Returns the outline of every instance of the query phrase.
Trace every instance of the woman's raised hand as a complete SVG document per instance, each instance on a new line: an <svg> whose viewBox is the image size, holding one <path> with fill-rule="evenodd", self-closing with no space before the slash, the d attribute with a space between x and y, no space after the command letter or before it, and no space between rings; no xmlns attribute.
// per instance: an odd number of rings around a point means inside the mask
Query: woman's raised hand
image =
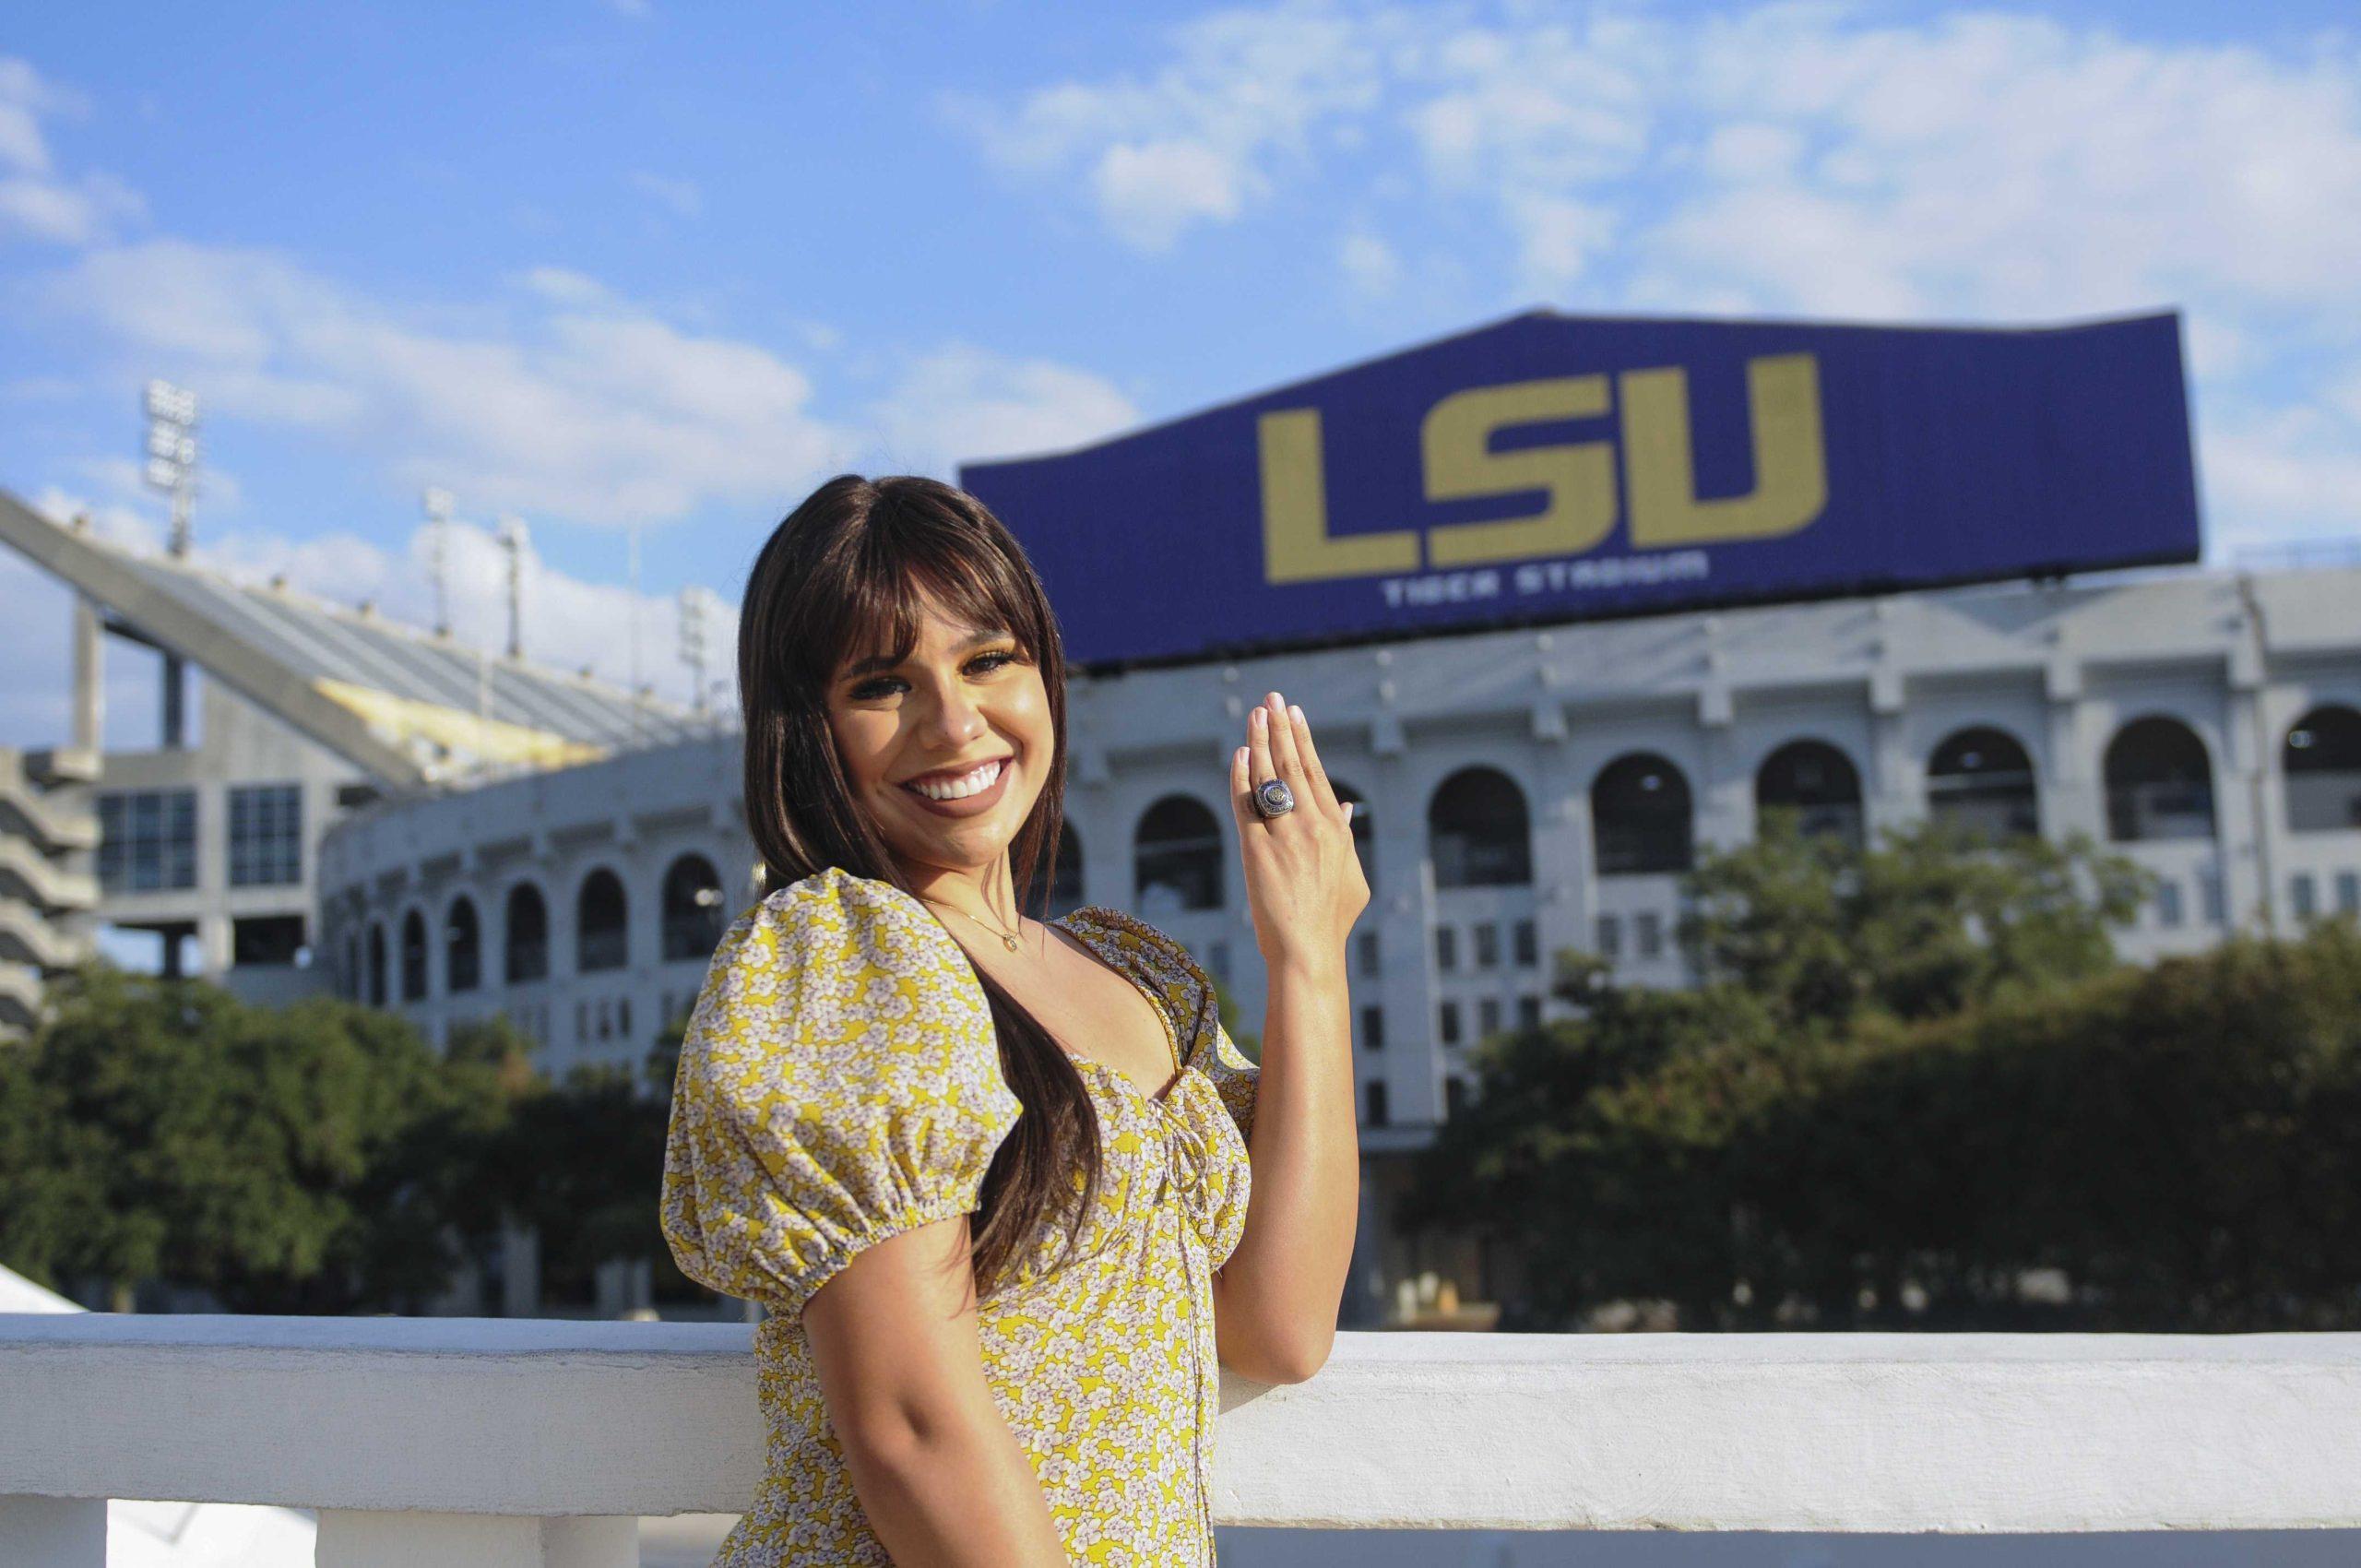
<svg viewBox="0 0 2361 1568"><path fill-rule="evenodd" d="M1258 946L1271 968L1292 964L1341 968L1346 939L1370 896L1351 836L1351 806L1339 802L1312 742L1311 730L1299 708L1288 708L1275 691L1249 715L1247 743L1234 752L1230 791ZM1297 802L1293 810L1266 820L1250 799L1254 788L1274 777L1285 781Z"/></svg>

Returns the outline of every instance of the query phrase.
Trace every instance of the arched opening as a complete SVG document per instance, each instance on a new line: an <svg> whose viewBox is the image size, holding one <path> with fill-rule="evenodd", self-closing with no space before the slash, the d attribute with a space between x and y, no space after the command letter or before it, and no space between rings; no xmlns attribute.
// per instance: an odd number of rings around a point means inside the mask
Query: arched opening
<svg viewBox="0 0 2361 1568"><path fill-rule="evenodd" d="M427 946L425 923L421 914L414 909L407 914L402 922L400 944L400 968L402 999L407 1003L423 1000L427 992Z"/></svg>
<svg viewBox="0 0 2361 1568"><path fill-rule="evenodd" d="M576 897L576 973L592 973L623 968L628 962L628 932L626 899L622 881L612 870L602 867L593 871L582 883Z"/></svg>
<svg viewBox="0 0 2361 1568"><path fill-rule="evenodd" d="M1524 792L1514 780L1497 768L1478 764L1460 769L1446 778L1430 797L1427 812L1428 847L1437 889L1498 885L1527 885L1532 882L1530 818Z"/></svg>
<svg viewBox="0 0 2361 1568"><path fill-rule="evenodd" d="M711 861L698 853L686 853L673 861L662 882L661 960L709 959L718 946L726 925L721 878Z"/></svg>
<svg viewBox="0 0 2361 1568"><path fill-rule="evenodd" d="M549 972L549 923L545 901L537 887L530 884L518 884L508 893L505 910L504 983L515 984L545 980Z"/></svg>
<svg viewBox="0 0 2361 1568"><path fill-rule="evenodd" d="M2282 759L2289 827L2292 832L2336 832L2361 829L2361 712L2342 705L2325 705L2310 710L2291 728L2283 745Z"/></svg>
<svg viewBox="0 0 2361 1568"><path fill-rule="evenodd" d="M2008 732L1990 726L1971 726L1951 734L1934 750L1928 766L1928 808L1929 818L1950 823L1992 840L2040 834L2037 792L2033 766L2025 748Z"/></svg>
<svg viewBox="0 0 2361 1568"><path fill-rule="evenodd" d="M1331 786L1340 802L1353 802L1350 827L1356 851L1365 879L1374 898L1378 885L1371 834L1370 808L1366 798L1352 785L1331 778Z"/></svg>
<svg viewBox="0 0 2361 1568"><path fill-rule="evenodd" d="M1052 864L1048 906L1050 918L1056 918L1081 907L1084 897L1083 850L1078 835L1070 824L1061 823L1061 833Z"/></svg>
<svg viewBox="0 0 2361 1568"><path fill-rule="evenodd" d="M1823 741L1806 739L1784 743L1765 760L1757 773L1756 790L1758 814L1777 807L1797 811L1801 829L1808 834L1826 834L1857 849L1863 842L1864 823L1860 778L1853 763L1840 749Z"/></svg>
<svg viewBox="0 0 2361 1568"><path fill-rule="evenodd" d="M1144 919L1157 913L1221 909L1224 900L1224 849L1216 820L1211 810L1192 796L1175 794L1161 798L1143 814L1134 837L1135 898Z"/></svg>
<svg viewBox="0 0 2361 1568"><path fill-rule="evenodd" d="M2110 837L2115 841L2148 841L2213 837L2215 832L2214 802L2209 754L2191 728L2176 719L2152 715L2131 722L2118 732L2106 750L2104 769Z"/></svg>
<svg viewBox="0 0 2361 1568"><path fill-rule="evenodd" d="M1592 785L1591 798L1597 874L1604 876L1682 873L1691 869L1693 853L1693 816L1690 789L1680 769L1656 754L1636 753L1620 757L1601 770Z"/></svg>
<svg viewBox="0 0 2361 1568"><path fill-rule="evenodd" d="M368 1004L374 1007L385 1007L387 998L387 953L385 931L382 924L373 922L369 930L368 979Z"/></svg>
<svg viewBox="0 0 2361 1568"><path fill-rule="evenodd" d="M481 933L478 914L471 898L463 896L455 900L446 916L446 988L452 993L475 991L481 983Z"/></svg>

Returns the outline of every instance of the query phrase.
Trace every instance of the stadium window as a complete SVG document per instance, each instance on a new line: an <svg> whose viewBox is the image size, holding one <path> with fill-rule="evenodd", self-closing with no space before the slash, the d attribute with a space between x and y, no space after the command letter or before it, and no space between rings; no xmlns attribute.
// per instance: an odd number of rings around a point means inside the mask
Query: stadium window
<svg viewBox="0 0 2361 1568"><path fill-rule="evenodd" d="M1359 932L1358 939L1359 974L1365 977L1374 976L1378 972L1380 957L1380 934L1373 929Z"/></svg>
<svg viewBox="0 0 2361 1568"><path fill-rule="evenodd" d="M1974 726L1952 733L1938 746L1928 761L1927 779L1928 815L1994 839L2039 835L2039 816L2036 781L2030 758L2023 746L2006 731L1988 726Z"/></svg>
<svg viewBox="0 0 2361 1568"><path fill-rule="evenodd" d="M2290 729L2281 751L2286 810L2291 832L2336 832L2361 829L2361 711L2340 704L2311 709Z"/></svg>
<svg viewBox="0 0 2361 1568"><path fill-rule="evenodd" d="M1492 968L1498 967L1500 956L1499 932L1497 923L1487 921L1475 926L1474 934L1477 966L1480 968Z"/></svg>
<svg viewBox="0 0 2361 1568"><path fill-rule="evenodd" d="M1530 820L1523 790L1505 774L1488 766L1462 768L1438 786L1427 811L1428 847L1437 889L1486 885L1528 885L1532 883Z"/></svg>
<svg viewBox="0 0 2361 1568"><path fill-rule="evenodd" d="M1435 927L1434 939L1437 969L1450 973L1457 968L1456 929L1448 925Z"/></svg>
<svg viewBox="0 0 2361 1568"><path fill-rule="evenodd" d="M481 933L475 907L471 898L462 896L453 903L445 921L446 989L454 993L476 990L481 983Z"/></svg>
<svg viewBox="0 0 2361 1568"><path fill-rule="evenodd" d="M1693 825L1691 792L1684 775L1666 758L1645 752L1619 757L1600 771L1591 788L1595 860L1599 876L1683 873L1691 869L1693 853Z"/></svg>
<svg viewBox="0 0 2361 1568"><path fill-rule="evenodd" d="M1366 1125L1382 1126L1388 1123L1387 1087L1382 1080L1371 1080L1365 1086L1366 1110Z"/></svg>
<svg viewBox="0 0 2361 1568"><path fill-rule="evenodd" d="M231 886L293 885L302 881L302 795L298 783L231 787L229 793L229 876Z"/></svg>
<svg viewBox="0 0 2361 1568"><path fill-rule="evenodd" d="M1615 914L1603 914L1596 918L1596 946L1599 956L1611 959L1619 957L1621 951L1621 921Z"/></svg>
<svg viewBox="0 0 2361 1568"><path fill-rule="evenodd" d="M1365 1005L1361 1010L1362 1041L1364 1049L1374 1051L1384 1048L1384 1013L1382 1005Z"/></svg>
<svg viewBox="0 0 2361 1568"><path fill-rule="evenodd" d="M1798 740L1783 745L1762 763L1756 778L1757 814L1774 810L1793 810L1803 833L1823 835L1856 848L1862 842L1863 815L1859 775L1850 759L1835 746L1818 740Z"/></svg>
<svg viewBox="0 0 2361 1568"><path fill-rule="evenodd" d="M628 928L626 897L621 878L611 869L602 866L590 873L579 888L576 904L576 972L585 973L621 968L628 962Z"/></svg>
<svg viewBox="0 0 2361 1568"><path fill-rule="evenodd" d="M2110 839L2122 842L2213 837L2216 832L2211 760L2204 743L2188 725L2172 717L2148 716L2127 724L2111 741L2105 754L2104 769Z"/></svg>
<svg viewBox="0 0 2361 1568"><path fill-rule="evenodd" d="M1454 1118L1461 1114L1465 1108L1466 1097L1465 1086L1463 1079L1456 1075L1446 1075L1444 1083L1445 1092L1445 1112L1447 1118Z"/></svg>
<svg viewBox="0 0 2361 1568"><path fill-rule="evenodd" d="M2361 913L2361 873L2351 872L2338 873L2335 880L2337 906L2340 911L2347 913Z"/></svg>
<svg viewBox="0 0 2361 1568"><path fill-rule="evenodd" d="M549 972L549 942L547 907L537 886L522 882L510 889L505 905L504 980L509 985L544 980Z"/></svg>
<svg viewBox="0 0 2361 1568"><path fill-rule="evenodd" d="M2317 889L2314 876L2309 873L2298 873L2292 875L2290 886L2290 903L2293 913L2299 919L2309 920L2317 914Z"/></svg>
<svg viewBox="0 0 2361 1568"><path fill-rule="evenodd" d="M1530 967L1538 963L1536 922L1529 917L1516 921L1513 930L1513 946L1514 963L1520 967Z"/></svg>
<svg viewBox="0 0 2361 1568"><path fill-rule="evenodd" d="M661 955L664 961L709 959L718 946L727 921L720 877L711 861L701 854L688 853L679 856L667 870L661 886Z"/></svg>
<svg viewBox="0 0 2361 1568"><path fill-rule="evenodd" d="M424 918L419 910L411 909L401 924L400 947L401 998L407 1003L424 1000L428 988L427 938Z"/></svg>
<svg viewBox="0 0 2361 1568"><path fill-rule="evenodd" d="M108 892L140 892L194 888L196 885L196 795L193 789L109 792L99 796L101 839L97 859L101 886Z"/></svg>
<svg viewBox="0 0 2361 1568"><path fill-rule="evenodd" d="M1454 1000L1445 1000L1439 1006L1439 1034L1442 1044L1454 1046L1461 1042L1461 1020L1459 1004Z"/></svg>
<svg viewBox="0 0 2361 1568"><path fill-rule="evenodd" d="M1501 1020L1501 1005L1497 998L1486 997L1478 1001L1478 1038L1487 1038L1500 1031Z"/></svg>
<svg viewBox="0 0 2361 1568"><path fill-rule="evenodd" d="M1538 995L1527 993L1519 997L1517 1001L1518 1024L1521 1029L1536 1029L1541 1024L1541 999Z"/></svg>
<svg viewBox="0 0 2361 1568"><path fill-rule="evenodd" d="M2226 923L2226 902L2223 880L2219 871L2207 871L2200 874L2200 885L2205 917L2208 922L2217 926Z"/></svg>
<svg viewBox="0 0 2361 1568"><path fill-rule="evenodd" d="M1175 794L1164 797L1146 809L1135 831L1133 850L1135 895L1140 909L1148 914L1221 908L1224 901L1225 851L1213 811L1192 796Z"/></svg>
<svg viewBox="0 0 2361 1568"><path fill-rule="evenodd" d="M2184 915L2181 885L2177 879L2165 879L2158 884L2155 896L2155 909L2159 925L2168 928L2179 927L2182 923Z"/></svg>
<svg viewBox="0 0 2361 1568"><path fill-rule="evenodd" d="M387 998L387 953L385 928L381 923L372 923L368 935L368 1004L374 1007L385 1007Z"/></svg>
<svg viewBox="0 0 2361 1568"><path fill-rule="evenodd" d="M1662 918L1655 911L1644 911L1636 915L1634 922L1635 941L1638 956L1647 958L1658 956L1662 950Z"/></svg>

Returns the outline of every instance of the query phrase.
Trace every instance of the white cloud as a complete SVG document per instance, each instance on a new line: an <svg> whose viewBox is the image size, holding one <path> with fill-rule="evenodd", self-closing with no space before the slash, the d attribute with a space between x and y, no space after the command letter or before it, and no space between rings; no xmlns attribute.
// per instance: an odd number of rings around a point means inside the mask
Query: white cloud
<svg viewBox="0 0 2361 1568"><path fill-rule="evenodd" d="M1121 390L1096 375L1047 361L1009 360L965 344L953 344L914 361L871 412L889 467L950 478L960 461L1035 455L1086 444L1139 423L1139 410Z"/></svg>
<svg viewBox="0 0 2361 1568"><path fill-rule="evenodd" d="M1311 165L1315 130L1340 114L1374 105L1383 78L1382 53L1396 30L1382 18L1352 18L1321 4L1284 4L1266 11L1228 10L1196 18L1171 30L1171 63L1150 76L1091 84L1065 81L1031 93L1012 113L969 100L952 100L945 107L975 135L995 164L1015 172L1070 180L1089 196L1116 237L1141 250L1162 250L1192 227L1233 221L1268 193L1279 170Z"/></svg>
<svg viewBox="0 0 2361 1568"><path fill-rule="evenodd" d="M49 243L76 245L95 242L112 231L120 220L139 217L144 206L136 193L110 175L95 172L69 180L56 173L42 123L47 116L86 112L81 99L44 80L26 61L0 55L0 238L12 234Z"/></svg>
<svg viewBox="0 0 2361 1568"><path fill-rule="evenodd" d="M537 268L518 299L462 327L424 310L403 310L363 296L270 253L162 240L89 253L52 283L53 301L96 322L141 366L161 361L220 415L315 431L369 457L406 487L437 483L486 508L546 512L593 523L670 521L710 501L765 503L842 464L859 443L811 411L812 387L803 372L756 344L688 332L563 268Z"/></svg>
<svg viewBox="0 0 2361 1568"><path fill-rule="evenodd" d="M1382 238L1364 229L1347 234L1339 246L1338 264L1349 286L1359 295L1374 299L1392 295L1401 281L1401 265L1396 253Z"/></svg>
<svg viewBox="0 0 2361 1568"><path fill-rule="evenodd" d="M689 180L668 178L645 172L635 172L627 176L627 182L634 190L682 219L695 219L702 215L704 208L702 191L696 184Z"/></svg>

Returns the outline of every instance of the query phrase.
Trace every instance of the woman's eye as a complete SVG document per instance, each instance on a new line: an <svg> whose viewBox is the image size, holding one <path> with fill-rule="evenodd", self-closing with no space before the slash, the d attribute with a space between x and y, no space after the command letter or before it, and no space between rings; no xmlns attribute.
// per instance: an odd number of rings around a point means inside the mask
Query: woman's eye
<svg viewBox="0 0 2361 1568"><path fill-rule="evenodd" d="M968 662L967 669L971 671L990 672L1015 660L1016 655L1011 650L993 650L977 656ZM902 683L896 678L884 677L854 688L851 695L854 699L862 701L874 700L892 694L890 689Z"/></svg>

